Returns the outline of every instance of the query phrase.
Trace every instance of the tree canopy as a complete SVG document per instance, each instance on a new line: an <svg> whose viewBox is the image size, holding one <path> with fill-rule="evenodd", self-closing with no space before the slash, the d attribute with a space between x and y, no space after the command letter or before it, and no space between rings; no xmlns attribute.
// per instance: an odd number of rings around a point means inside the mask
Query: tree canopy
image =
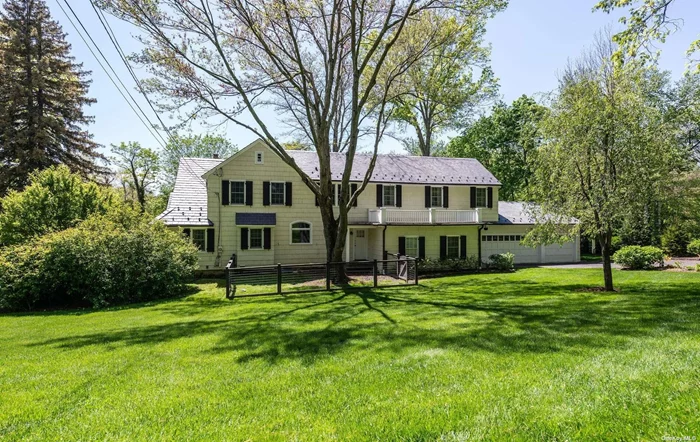
<svg viewBox="0 0 700 442"><path fill-rule="evenodd" d="M95 162L104 159L97 150L98 146L84 127L94 119L84 114L83 108L96 101L88 96L89 74L70 54L70 47L61 28L50 16L48 8L43 0L8 0L4 5L4 11L0 15L0 71L2 78L0 85L0 191L2 196L10 189L21 189L27 182L32 171L58 164L63 164L84 176L107 171Z"/></svg>
<svg viewBox="0 0 700 442"><path fill-rule="evenodd" d="M500 199L506 201L523 198L531 177L536 152L542 141L540 123L547 114L547 108L524 94L510 105L500 102L496 104L489 115L482 117L467 126L462 135L454 138L447 144L446 155L454 157L473 158L477 159L498 178L502 185L499 194Z"/></svg>

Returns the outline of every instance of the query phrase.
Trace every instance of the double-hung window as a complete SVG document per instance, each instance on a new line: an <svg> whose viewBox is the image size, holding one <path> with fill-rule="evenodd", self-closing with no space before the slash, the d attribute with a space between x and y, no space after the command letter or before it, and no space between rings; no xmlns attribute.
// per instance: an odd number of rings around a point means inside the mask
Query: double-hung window
<svg viewBox="0 0 700 442"><path fill-rule="evenodd" d="M271 205L285 205L285 182L271 182L270 185L270 201Z"/></svg>
<svg viewBox="0 0 700 442"><path fill-rule="evenodd" d="M251 228L249 231L249 249L263 249L263 229L259 228Z"/></svg>
<svg viewBox="0 0 700 442"><path fill-rule="evenodd" d="M311 223L302 221L298 221L291 224L291 244L311 244Z"/></svg>
<svg viewBox="0 0 700 442"><path fill-rule="evenodd" d="M476 188L475 191L476 198L476 202L475 203L476 207L482 208L487 207L487 189L485 188Z"/></svg>
<svg viewBox="0 0 700 442"><path fill-rule="evenodd" d="M460 243L459 245L460 240L459 236L447 236L447 258L459 258L460 254Z"/></svg>
<svg viewBox="0 0 700 442"><path fill-rule="evenodd" d="M405 239L405 253L407 256L417 258L419 255L419 242L417 236L406 236Z"/></svg>
<svg viewBox="0 0 700 442"><path fill-rule="evenodd" d="M431 187L431 207L442 207L443 205L443 191L442 187Z"/></svg>
<svg viewBox="0 0 700 442"><path fill-rule="evenodd" d="M192 229L192 243L197 246L200 251L206 250L206 233L205 229Z"/></svg>
<svg viewBox="0 0 700 442"><path fill-rule="evenodd" d="M394 207L396 204L396 185L383 185L383 207Z"/></svg>
<svg viewBox="0 0 700 442"><path fill-rule="evenodd" d="M245 205L245 181L230 181L230 204L235 205Z"/></svg>

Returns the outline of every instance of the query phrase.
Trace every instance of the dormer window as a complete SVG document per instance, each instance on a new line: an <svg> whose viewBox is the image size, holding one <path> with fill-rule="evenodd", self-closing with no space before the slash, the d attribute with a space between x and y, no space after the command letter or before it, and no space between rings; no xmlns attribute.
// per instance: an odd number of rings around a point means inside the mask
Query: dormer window
<svg viewBox="0 0 700 442"><path fill-rule="evenodd" d="M255 154L255 164L263 164L264 162L263 152L261 151L256 151Z"/></svg>

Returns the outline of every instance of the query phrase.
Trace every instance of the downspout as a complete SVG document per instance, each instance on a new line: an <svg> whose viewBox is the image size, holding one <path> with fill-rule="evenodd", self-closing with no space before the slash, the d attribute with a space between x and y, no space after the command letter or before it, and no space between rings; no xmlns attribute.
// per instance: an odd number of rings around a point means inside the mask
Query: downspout
<svg viewBox="0 0 700 442"><path fill-rule="evenodd" d="M213 193L217 196L218 208L218 224L216 229L217 233L217 254L215 260L215 267L217 268L221 266L221 258L223 250L221 244L222 225L221 224L221 213L223 208L222 206L221 195L218 191ZM221 189L222 173L218 175L220 180L219 185L216 189ZM220 167L217 172L221 171Z"/></svg>
<svg viewBox="0 0 700 442"><path fill-rule="evenodd" d="M483 268L482 267L482 237L481 233L484 228L485 228L485 224L481 224L479 227L478 232L478 253L479 269Z"/></svg>
<svg viewBox="0 0 700 442"><path fill-rule="evenodd" d="M388 227L388 225L385 225L383 230L382 233L382 260L386 260L387 259L386 250L386 244L385 246L386 240L386 231Z"/></svg>

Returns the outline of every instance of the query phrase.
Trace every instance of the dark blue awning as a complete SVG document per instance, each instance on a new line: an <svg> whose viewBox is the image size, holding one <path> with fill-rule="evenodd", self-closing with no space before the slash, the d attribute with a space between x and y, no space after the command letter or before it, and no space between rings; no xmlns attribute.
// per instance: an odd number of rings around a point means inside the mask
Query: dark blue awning
<svg viewBox="0 0 700 442"><path fill-rule="evenodd" d="M251 225L272 226L276 225L276 213L236 213L236 225Z"/></svg>

